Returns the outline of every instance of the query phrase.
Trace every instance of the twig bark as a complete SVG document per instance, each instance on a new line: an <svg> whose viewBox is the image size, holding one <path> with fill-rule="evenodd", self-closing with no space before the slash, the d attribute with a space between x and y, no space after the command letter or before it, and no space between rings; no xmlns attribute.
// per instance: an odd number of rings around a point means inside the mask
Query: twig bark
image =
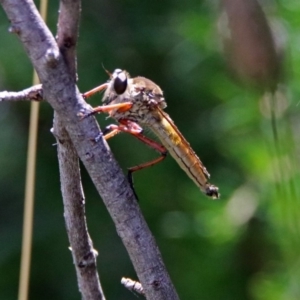
<svg viewBox="0 0 300 300"><path fill-rule="evenodd" d="M142 215L133 193L124 175L112 155L105 140L101 138L95 142L95 138L101 133L94 117L90 117L80 122L78 116L79 111L87 112L91 108L85 103L74 82L74 77L70 75L69 70L50 31L41 19L32 1L28 0L0 0L0 2L25 48L36 70L43 85L44 97L59 115L66 129L79 156L82 161L102 198L115 224L116 229L126 248L145 292L146 298L159 300L167 299L172 300L178 297L163 263L160 253L152 235Z"/></svg>
<svg viewBox="0 0 300 300"><path fill-rule="evenodd" d="M78 156L69 137L67 132L59 119L59 115L55 114L54 123L54 128L53 133L57 140L61 187L64 205L64 214L68 236L77 275L77 279L82 298L86 300L92 300L96 299L105 300L102 290L97 272L96 261L97 252L93 249L93 245L89 236L85 216L85 201L81 181Z"/></svg>
<svg viewBox="0 0 300 300"><path fill-rule="evenodd" d="M43 93L42 86L43 85L39 84L23 90L21 91L16 92L2 91L0 93L0 102L5 101L39 101L43 100Z"/></svg>
<svg viewBox="0 0 300 300"><path fill-rule="evenodd" d="M63 57L64 57L70 73L73 77L75 82L77 79L77 72L76 49L78 34L79 25L81 9L81 0L61 0L60 3L58 24L57 41L58 46Z"/></svg>
<svg viewBox="0 0 300 300"><path fill-rule="evenodd" d="M66 130L60 116L54 111L53 132L57 140L57 146L60 175L61 188L64 206L64 215L68 237L71 247L72 254L77 276L78 285L83 299L88 300L92 300L96 299L103 300L105 299L101 286L97 270L96 259L97 253L93 248L93 244L88 232L85 214L85 202L80 173L79 161L78 156ZM57 40L60 51L68 67L70 76L76 81L76 48L81 8L80 0L62 0L60 3Z"/></svg>

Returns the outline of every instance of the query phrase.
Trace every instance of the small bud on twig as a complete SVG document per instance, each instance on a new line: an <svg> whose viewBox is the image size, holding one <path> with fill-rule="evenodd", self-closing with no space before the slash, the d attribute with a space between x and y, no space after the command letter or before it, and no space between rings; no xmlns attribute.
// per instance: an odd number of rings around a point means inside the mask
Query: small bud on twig
<svg viewBox="0 0 300 300"><path fill-rule="evenodd" d="M131 278L126 278L124 276L121 280L121 284L122 284L129 290L137 293L141 295L145 295L144 290L140 282L129 279Z"/></svg>

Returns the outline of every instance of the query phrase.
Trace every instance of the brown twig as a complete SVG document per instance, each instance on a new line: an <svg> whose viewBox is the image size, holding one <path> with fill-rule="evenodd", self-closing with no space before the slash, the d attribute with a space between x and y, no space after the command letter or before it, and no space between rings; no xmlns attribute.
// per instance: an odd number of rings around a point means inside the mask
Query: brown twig
<svg viewBox="0 0 300 300"><path fill-rule="evenodd" d="M77 41L79 25L81 9L81 1L77 0L61 0L60 3L58 25L57 39L57 43L69 69L70 74L74 77L74 81L78 80L77 79L77 72L76 49Z"/></svg>
<svg viewBox="0 0 300 300"><path fill-rule="evenodd" d="M139 279L144 288L146 298L159 300L167 299L172 300L178 297L163 263L160 253L153 237L143 217L133 193L124 175L112 155L104 139L100 137L95 143L95 137L98 137L100 133L98 125L93 117L86 118L81 123L78 119L78 113L81 111L85 112L89 111L89 107L81 96L74 82L74 77L70 75L69 69L61 55L53 36L40 17L32 1L28 0L0 0L3 7L13 27L17 29L18 35L24 46L36 70L43 85L44 97L59 115L78 154L102 198L115 224L118 234L121 238L128 252Z"/></svg>
<svg viewBox="0 0 300 300"><path fill-rule="evenodd" d="M78 156L66 130L60 116L54 112L53 132L57 140L57 146L61 187L64 206L64 216L67 229L68 238L70 243L77 276L78 285L83 299L88 300L101 299L105 299L100 282L96 262L96 252L93 248L93 244L88 231L85 214L85 204L80 172ZM60 51L68 67L70 76L76 80L76 47L81 4L80 0L62 0L60 3L60 12L58 22L58 29L57 40Z"/></svg>
<svg viewBox="0 0 300 300"><path fill-rule="evenodd" d="M64 216L69 240L71 247L72 254L77 276L78 285L83 299L88 300L100 299L105 300L100 283L96 265L96 252L93 248L92 241L89 236L85 216L85 202L81 180L78 156L70 139L66 131L57 114L55 113L53 133L57 140L61 188L64 206Z"/></svg>

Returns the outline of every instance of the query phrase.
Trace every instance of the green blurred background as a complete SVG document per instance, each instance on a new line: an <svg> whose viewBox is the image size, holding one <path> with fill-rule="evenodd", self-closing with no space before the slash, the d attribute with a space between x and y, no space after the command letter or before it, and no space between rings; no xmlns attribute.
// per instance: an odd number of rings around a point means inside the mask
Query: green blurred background
<svg viewBox="0 0 300 300"><path fill-rule="evenodd" d="M214 202L205 197L170 156L160 164L135 174L135 187L140 199L139 204L160 248L165 263L181 299L300 299L299 180L299 137L300 53L299 48L300 18L300 4L298 0L263 1L268 17L281 28L276 37L285 42L284 82L276 96L278 143L274 142L268 103L261 90L242 84L226 62L217 28L220 15L220 7L218 1L157 1L102 1L83 1L78 52L78 85L82 93L107 80L102 64L109 70L120 68L128 70L132 76L142 75L151 79L162 87L168 104L167 111L203 162L211 175L211 182L220 187L221 199ZM51 134L53 111L47 103L42 103L40 113L37 166L37 178L30 294L29 299L80 299L63 218L55 140ZM22 231L24 190L29 114L29 103L0 103L0 299L17 299ZM136 299L135 295L121 287L120 280L123 276L137 279L134 270L106 209L83 168L83 177L88 225L95 248L99 251L98 266L102 284L107 299ZM8 33L9 23L2 9L0 15L0 90L21 90L32 85L32 67L17 37ZM109 141L113 153L124 169L155 157L156 153L130 136L122 134ZM48 23L52 32L56 33L58 1L49 1ZM102 127L113 122L99 114L98 119ZM94 107L100 103L102 95L97 95L89 101Z"/></svg>

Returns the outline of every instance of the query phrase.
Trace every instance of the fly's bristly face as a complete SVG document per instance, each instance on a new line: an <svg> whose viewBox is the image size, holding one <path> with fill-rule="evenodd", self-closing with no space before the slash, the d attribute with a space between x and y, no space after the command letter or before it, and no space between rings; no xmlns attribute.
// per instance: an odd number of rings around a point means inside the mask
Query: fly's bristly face
<svg viewBox="0 0 300 300"><path fill-rule="evenodd" d="M126 90L128 85L128 79L129 75L125 70L117 69L113 72L112 76L113 86L114 91L119 95L123 94Z"/></svg>
<svg viewBox="0 0 300 300"><path fill-rule="evenodd" d="M120 96L124 95L126 91L128 86L128 82L129 74L124 70L119 69L115 69L113 73L111 74L110 75L110 79L109 84L104 94L102 102L103 101L106 105L110 104ZM118 99L119 101L117 102L122 102L122 99Z"/></svg>

